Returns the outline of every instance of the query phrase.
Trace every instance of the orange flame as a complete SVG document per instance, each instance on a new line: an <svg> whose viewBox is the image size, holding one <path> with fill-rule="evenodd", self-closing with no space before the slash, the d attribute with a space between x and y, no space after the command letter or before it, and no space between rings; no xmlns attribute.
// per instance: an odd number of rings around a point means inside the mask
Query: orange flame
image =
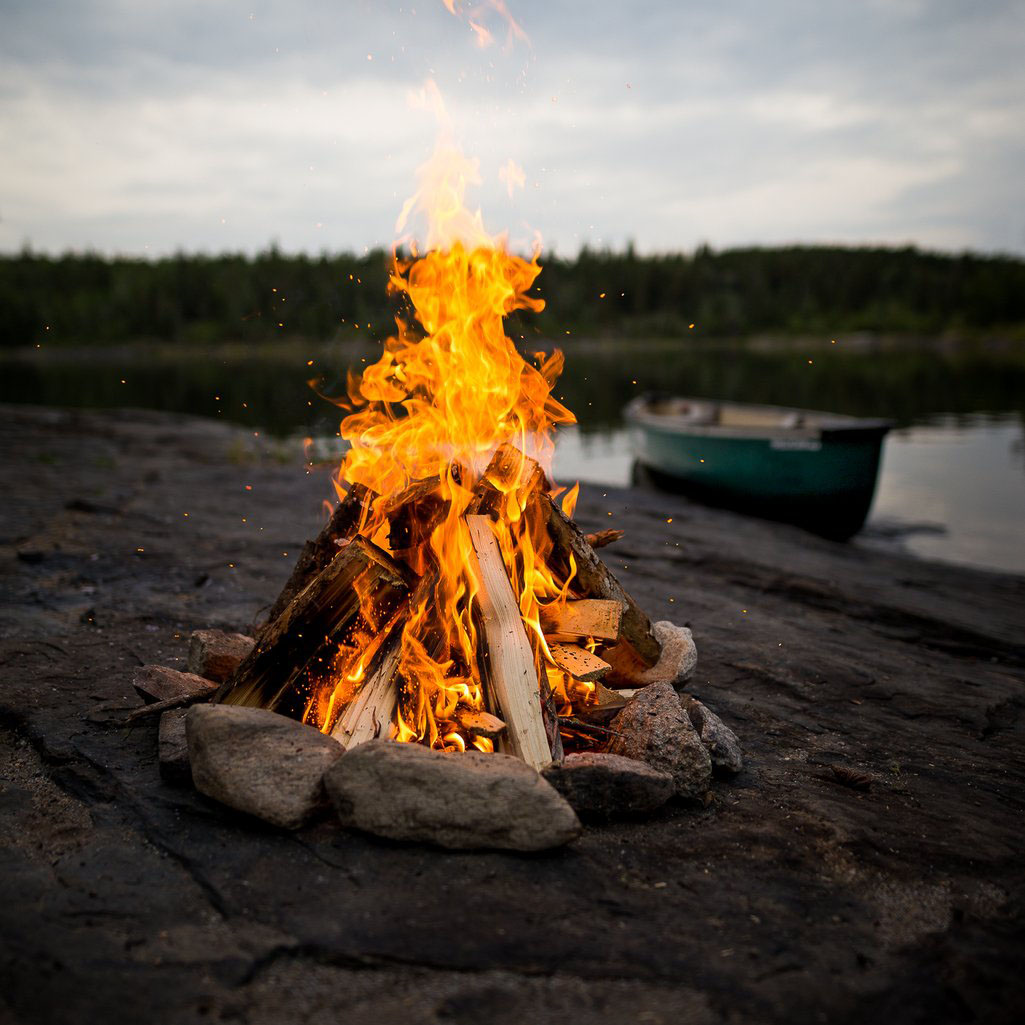
<svg viewBox="0 0 1025 1025"><path fill-rule="evenodd" d="M483 24L490 18L496 19L505 25L507 36L507 44L511 45L515 40L529 44L529 38L523 29L512 16L503 0L486 0L473 4L467 4L459 0L442 0L445 7L456 17L464 17L475 36L477 45L484 49L494 43L494 34Z"/></svg>
<svg viewBox="0 0 1025 1025"><path fill-rule="evenodd" d="M537 247L529 260L510 251L505 236L487 232L480 211L466 207L467 188L480 182L478 167L455 143L437 89L429 82L419 101L434 110L442 129L435 152L419 171L419 189L404 205L396 227L413 256L394 255L389 288L413 312L396 317L397 333L386 341L380 360L349 380L350 412L341 423L340 435L351 444L341 465L336 487L363 484L377 495L359 532L389 552L389 501L416 481L436 480L430 496L443 513L416 549L392 553L406 560L423 579L401 633L397 678L400 684L395 738L450 750L493 750L492 742L467 736L458 725L457 709L485 710L476 626L470 612L477 584L467 567L472 564L470 536L463 518L477 484L498 447L507 442L550 472L556 426L574 422L573 414L551 394L564 362L561 352L535 354L533 363L525 361L505 332L503 319L516 310L541 311L544 301L529 294L541 270ZM541 673L551 658L540 627L540 605L567 599L570 583L557 581L545 562L550 543L541 523L533 523L523 487L531 466L525 457L509 479L488 481L505 497L495 533ZM373 648L380 649L383 626L366 613L366 629L338 659L325 686L311 699L305 716L326 732L359 685ZM422 251L407 228L419 216L426 217L425 245ZM563 504L573 505L575 491L567 495ZM563 682L562 697L573 698Z"/></svg>

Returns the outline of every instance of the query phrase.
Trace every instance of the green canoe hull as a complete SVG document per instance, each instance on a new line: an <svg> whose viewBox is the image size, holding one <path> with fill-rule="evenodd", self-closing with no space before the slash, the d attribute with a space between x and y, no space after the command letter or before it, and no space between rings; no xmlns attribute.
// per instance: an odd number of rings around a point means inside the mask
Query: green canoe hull
<svg viewBox="0 0 1025 1025"><path fill-rule="evenodd" d="M766 518L794 523L829 538L846 539L858 531L865 521L874 497L883 439L888 428L875 420L862 427L853 425L808 436L739 437L727 430L719 434L711 427L689 431L677 425L662 427L648 418L627 417L635 458L654 484L709 504L723 506Z"/></svg>

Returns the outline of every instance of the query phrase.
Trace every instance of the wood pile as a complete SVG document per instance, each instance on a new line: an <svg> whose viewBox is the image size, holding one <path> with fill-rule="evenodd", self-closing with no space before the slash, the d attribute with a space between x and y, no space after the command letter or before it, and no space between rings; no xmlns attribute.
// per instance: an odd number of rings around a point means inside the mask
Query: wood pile
<svg viewBox="0 0 1025 1025"><path fill-rule="evenodd" d="M472 741L482 737L538 769L562 758L564 740L585 748L608 736L604 723L626 703L614 686L635 686L636 674L657 664L662 651L648 618L595 552L597 547L616 541L621 531L585 535L550 496L551 487L541 467L509 444L500 446L475 488L464 516L471 545L467 568L477 587L471 603L479 644L477 663L487 708L459 706L453 716L461 734ZM353 485L318 537L306 544L253 647L213 697L215 702L268 708L299 719L308 711L311 682L338 671L338 651L344 647L351 663L358 655L360 671L351 688L330 711L329 733L346 748L391 735L398 705L409 697L400 667L402 630L413 611L429 602L438 571L428 539L450 512L436 477L414 482L384 503L366 487ZM511 510L522 517L534 548L562 590L559 599L541 607L539 622L533 630L523 618L498 541ZM418 639L430 657L445 661L443 625L436 623ZM364 534L373 509L385 512L389 553Z"/></svg>

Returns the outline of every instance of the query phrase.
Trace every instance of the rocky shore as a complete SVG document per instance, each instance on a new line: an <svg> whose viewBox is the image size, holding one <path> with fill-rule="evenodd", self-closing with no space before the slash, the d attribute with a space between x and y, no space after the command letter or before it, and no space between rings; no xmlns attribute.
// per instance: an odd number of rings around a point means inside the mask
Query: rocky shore
<svg viewBox="0 0 1025 1025"><path fill-rule="evenodd" d="M137 411L86 413L0 406L0 776L0 1021L43 1023L232 1020L257 1023L854 1022L1016 1021L1025 1001L1025 878L1021 866L1025 787L1025 579L947 567L823 541L793 529L694 507L674 497L585 487L578 517L584 528L622 527L627 535L602 554L652 618L691 627L700 656L688 688L743 736L744 769L700 802L674 798L645 822L595 822L567 847L539 854L447 851L380 839L321 820L289 834L229 810L159 775L157 721L124 722L139 701L131 677L143 663L185 667L190 633L208 627L244 632L279 591L304 540L321 524L328 477L250 433L218 422Z"/></svg>

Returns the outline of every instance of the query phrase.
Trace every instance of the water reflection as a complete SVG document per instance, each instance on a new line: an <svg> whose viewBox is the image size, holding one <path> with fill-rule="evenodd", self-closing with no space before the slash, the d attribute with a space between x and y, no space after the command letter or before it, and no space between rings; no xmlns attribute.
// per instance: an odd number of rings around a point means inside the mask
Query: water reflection
<svg viewBox="0 0 1025 1025"><path fill-rule="evenodd" d="M557 453L556 476L624 486L629 483L632 458L621 422L621 408L634 396L649 389L726 400L795 406L892 419L902 426L887 438L875 505L860 544L899 546L921 556L1025 573L1025 356L1018 345L949 346L936 342L890 344L871 339L840 339L838 343L721 343L613 341L575 342L567 348L567 367L557 392L579 418L579 427L564 431ZM132 406L218 417L282 436L310 434L329 439L336 431L340 412L314 394L305 382L320 371L323 392L343 395L345 369L376 358L376 348L292 345L261 349L231 345L208 349L157 347L33 353L0 361L0 401L100 408Z"/></svg>

